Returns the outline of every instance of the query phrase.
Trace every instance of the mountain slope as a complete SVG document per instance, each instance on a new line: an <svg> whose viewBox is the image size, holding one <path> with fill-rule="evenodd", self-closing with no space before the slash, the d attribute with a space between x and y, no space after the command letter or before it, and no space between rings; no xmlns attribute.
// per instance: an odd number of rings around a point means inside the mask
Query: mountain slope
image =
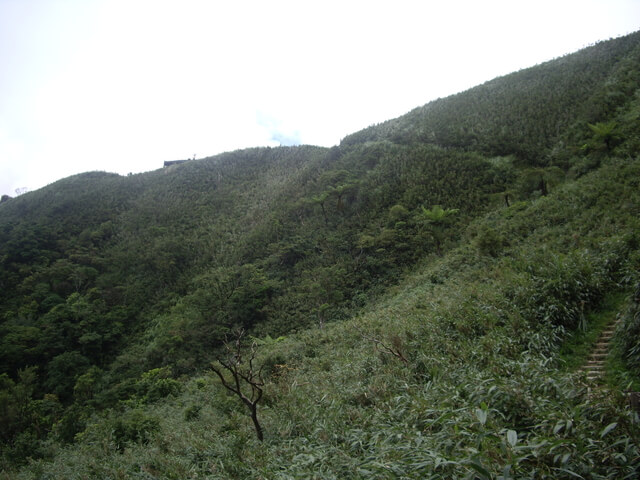
<svg viewBox="0 0 640 480"><path fill-rule="evenodd" d="M496 79L452 97L437 100L415 110L404 116L358 132L343 139L342 146L369 141L388 140L403 143L433 143L441 146L469 149L489 155L515 155L526 164L543 165L559 160L552 150L560 142L579 142L584 135L587 122L594 123L607 120L634 95L637 82L637 64L640 59L637 33L611 42L604 42L570 55Z"/></svg>
<svg viewBox="0 0 640 480"><path fill-rule="evenodd" d="M336 148L298 147L238 151L130 177L99 173L79 175L0 204L0 397L4 469L10 470L28 458L43 457L21 472L23 476L46 470L55 477L137 475L166 478L390 477L437 478L512 476L632 475L638 467L638 432L620 394L593 400L560 362L560 346L612 292L630 292L639 279L638 150L640 146L640 34L632 34L496 80L347 137ZM239 326L258 339L267 392L260 412L267 433L264 445L255 444L244 410L205 369ZM633 334L620 341L619 378L638 382L637 342ZM625 330L636 332L637 316L629 312Z"/></svg>

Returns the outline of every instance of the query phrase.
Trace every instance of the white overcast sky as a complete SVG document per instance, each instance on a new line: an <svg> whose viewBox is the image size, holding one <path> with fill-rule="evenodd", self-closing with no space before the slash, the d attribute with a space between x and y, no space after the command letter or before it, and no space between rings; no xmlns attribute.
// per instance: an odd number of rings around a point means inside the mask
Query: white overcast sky
<svg viewBox="0 0 640 480"><path fill-rule="evenodd" d="M128 174L160 168L164 160L202 157L246 147L300 144L335 145L349 133L403 114L434 99L456 93L496 77L569 53L596 42L640 30L640 0L538 0L340 1L144 0L0 0L0 194L15 195L15 189L34 190L58 179L80 172L97 170Z"/></svg>

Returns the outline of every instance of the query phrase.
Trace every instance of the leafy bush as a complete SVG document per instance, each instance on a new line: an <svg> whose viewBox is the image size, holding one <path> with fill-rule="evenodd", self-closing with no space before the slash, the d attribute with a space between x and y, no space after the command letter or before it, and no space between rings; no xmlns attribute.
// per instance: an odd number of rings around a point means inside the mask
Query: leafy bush
<svg viewBox="0 0 640 480"><path fill-rule="evenodd" d="M621 350L624 359L636 378L640 378L640 283L638 283L633 294L628 307L622 319L622 325L616 338L616 342Z"/></svg>
<svg viewBox="0 0 640 480"><path fill-rule="evenodd" d="M203 408L199 405L191 405L184 410L184 418L186 421L190 421L198 419L200 416L201 408Z"/></svg>
<svg viewBox="0 0 640 480"><path fill-rule="evenodd" d="M113 440L117 449L122 452L126 446L131 443L147 444L160 429L160 423L158 419L146 414L144 411L136 409L124 413L111 421Z"/></svg>
<svg viewBox="0 0 640 480"><path fill-rule="evenodd" d="M171 373L168 367L164 367L150 370L144 373L137 385L138 395L145 403L152 403L157 401L170 395L178 395L182 389L182 384L176 380L170 378Z"/></svg>

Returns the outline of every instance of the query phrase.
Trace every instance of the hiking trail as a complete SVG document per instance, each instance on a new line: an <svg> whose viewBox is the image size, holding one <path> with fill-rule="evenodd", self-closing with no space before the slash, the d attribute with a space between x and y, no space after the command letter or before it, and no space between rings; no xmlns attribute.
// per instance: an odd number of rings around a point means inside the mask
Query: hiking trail
<svg viewBox="0 0 640 480"><path fill-rule="evenodd" d="M588 358L587 362L580 370L586 373L587 382L591 384L598 384L602 382L604 376L606 359L609 354L611 340L620 321L620 316L617 316L602 332L594 346L592 351Z"/></svg>

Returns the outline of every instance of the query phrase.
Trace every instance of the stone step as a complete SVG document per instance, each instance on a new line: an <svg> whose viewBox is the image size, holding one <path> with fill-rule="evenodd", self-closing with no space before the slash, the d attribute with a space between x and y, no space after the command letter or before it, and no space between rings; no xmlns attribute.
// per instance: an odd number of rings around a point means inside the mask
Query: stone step
<svg viewBox="0 0 640 480"><path fill-rule="evenodd" d="M581 368L581 372L585 373L587 382L590 382L595 384L602 382L604 374L606 358L609 352L611 342L614 336L620 320L618 317L614 322L606 327L601 333L591 351L586 364Z"/></svg>

